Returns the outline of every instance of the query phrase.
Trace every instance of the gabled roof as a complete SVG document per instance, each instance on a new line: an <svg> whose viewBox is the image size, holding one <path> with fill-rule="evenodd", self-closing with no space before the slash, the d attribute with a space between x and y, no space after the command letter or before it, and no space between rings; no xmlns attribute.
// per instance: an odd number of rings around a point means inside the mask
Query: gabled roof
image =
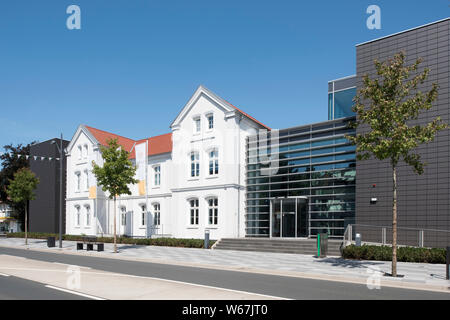
<svg viewBox="0 0 450 320"><path fill-rule="evenodd" d="M118 144L122 146L126 151L130 152L130 151L133 147L135 143L135 141L131 139L122 136L98 129L85 125L84 126L85 128L89 130L89 131L94 137L98 142L100 144L104 146L108 146L107 141L110 139L116 139L118 140Z"/></svg>
<svg viewBox="0 0 450 320"><path fill-rule="evenodd" d="M112 133L84 125L84 126L92 135L96 139L98 143L104 146L107 146L107 141L110 139L117 139L119 144L128 152L130 152L130 159L135 159L135 152L134 145L142 143L148 140L148 156L151 156L171 152L172 150L172 133L170 133L139 140L135 140L128 138Z"/></svg>
<svg viewBox="0 0 450 320"><path fill-rule="evenodd" d="M172 122L171 127L175 126L178 123L185 117L188 112L192 107L197 100L202 94L207 96L228 112L236 112L242 115L251 121L268 130L270 130L270 128L246 113L220 97L216 94L204 86L200 85L196 91L190 99L182 109L174 121Z"/></svg>

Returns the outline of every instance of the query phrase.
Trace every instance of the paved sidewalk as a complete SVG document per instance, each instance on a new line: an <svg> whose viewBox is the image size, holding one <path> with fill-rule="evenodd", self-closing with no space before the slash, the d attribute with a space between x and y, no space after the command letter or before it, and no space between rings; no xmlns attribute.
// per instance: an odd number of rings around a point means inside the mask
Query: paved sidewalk
<svg viewBox="0 0 450 320"><path fill-rule="evenodd" d="M207 250L203 249L151 246L139 246L122 244L118 245L119 253L113 254L113 244L105 244L105 252L89 252L76 250L76 241L63 241L63 249L55 248L47 248L46 240L29 239L29 245L25 246L24 239L7 238L0 240L0 246L6 246L18 248L24 248L93 256L144 261L233 270L251 272L255 272L329 280L361 283L366 284L368 279L376 280L378 272L385 273L391 271L391 263L384 261L364 261L346 260L341 258L333 257L319 259L308 255L227 250ZM445 280L445 265L440 264L408 263L398 262L398 274L405 276L401 278L393 278L380 276L381 285L429 290L434 290L450 292L450 281Z"/></svg>

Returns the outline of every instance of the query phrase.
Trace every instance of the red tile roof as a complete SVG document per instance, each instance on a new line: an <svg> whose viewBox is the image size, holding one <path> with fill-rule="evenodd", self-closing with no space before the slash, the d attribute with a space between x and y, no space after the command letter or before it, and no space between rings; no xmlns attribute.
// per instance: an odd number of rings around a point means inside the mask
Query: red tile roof
<svg viewBox="0 0 450 320"><path fill-rule="evenodd" d="M151 156L159 154L171 152L172 150L172 133L169 133L157 136L151 137L146 139L136 140L131 139L108 132L91 127L85 125L85 126L97 140L102 146L107 146L107 140L117 138L118 142L126 151L130 152L131 151L129 159L135 159L135 149L132 147L136 145L134 144L139 144L148 140L148 155Z"/></svg>
<svg viewBox="0 0 450 320"><path fill-rule="evenodd" d="M242 114L248 118L259 124L264 127L268 130L271 130L271 128L265 125L251 116L235 106L228 102L229 101L224 100L225 102Z"/></svg>

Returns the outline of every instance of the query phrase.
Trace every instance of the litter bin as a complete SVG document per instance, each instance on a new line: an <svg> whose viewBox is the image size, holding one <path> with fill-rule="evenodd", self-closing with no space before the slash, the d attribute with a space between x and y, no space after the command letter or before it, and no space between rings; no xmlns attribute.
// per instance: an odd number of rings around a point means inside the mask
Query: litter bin
<svg viewBox="0 0 450 320"><path fill-rule="evenodd" d="M328 234L326 233L319 233L317 236L317 257L321 258L327 256L328 246Z"/></svg>
<svg viewBox="0 0 450 320"><path fill-rule="evenodd" d="M47 246L50 247L55 247L55 239L57 238L53 237L47 237Z"/></svg>
<svg viewBox="0 0 450 320"><path fill-rule="evenodd" d="M208 230L205 230L204 246L205 249L208 249L209 247L209 242L210 230L206 229Z"/></svg>
<svg viewBox="0 0 450 320"><path fill-rule="evenodd" d="M355 245L358 247L362 246L361 245L361 234L357 233L355 237Z"/></svg>

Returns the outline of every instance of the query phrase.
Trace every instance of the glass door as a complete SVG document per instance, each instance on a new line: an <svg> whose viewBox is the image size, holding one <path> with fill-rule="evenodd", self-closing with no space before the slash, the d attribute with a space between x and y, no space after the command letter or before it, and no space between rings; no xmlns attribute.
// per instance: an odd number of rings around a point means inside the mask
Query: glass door
<svg viewBox="0 0 450 320"><path fill-rule="evenodd" d="M282 202L282 237L295 237L295 231L296 223L295 225L296 213L296 199L283 199Z"/></svg>
<svg viewBox="0 0 450 320"><path fill-rule="evenodd" d="M305 198L284 198L282 199L271 199L270 222L270 236L280 238L309 237L308 204L308 200Z"/></svg>
<svg viewBox="0 0 450 320"><path fill-rule="evenodd" d="M276 199L272 201L271 208L271 237L280 237L281 235L281 200Z"/></svg>

